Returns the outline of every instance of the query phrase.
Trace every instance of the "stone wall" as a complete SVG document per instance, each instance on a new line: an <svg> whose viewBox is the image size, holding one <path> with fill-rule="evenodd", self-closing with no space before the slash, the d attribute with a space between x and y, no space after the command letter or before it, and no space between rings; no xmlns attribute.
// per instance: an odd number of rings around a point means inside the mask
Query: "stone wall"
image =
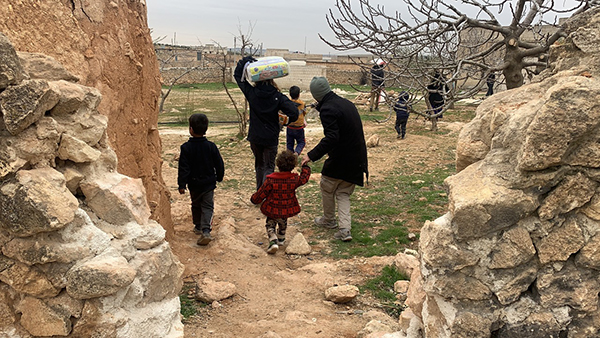
<svg viewBox="0 0 600 338"><path fill-rule="evenodd" d="M51 57L23 52L18 54L5 36L0 35L0 337L24 338L35 337L183 337L179 298L182 282L183 266L173 254L165 238L165 231L159 223L150 219L151 212L142 181L119 173L116 154L109 145L107 134L109 119L97 111L102 99L100 90L75 83L77 78Z"/></svg>
<svg viewBox="0 0 600 338"><path fill-rule="evenodd" d="M600 336L599 278L600 268L600 67L600 10L596 9L571 19L566 25L569 38L551 48L552 66L532 84L493 95L479 106L476 117L462 129L457 144L457 174L445 180L449 193L449 211L445 216L424 225L420 239L421 277L413 276L410 284L421 285L424 293L420 300L411 298L411 309L422 321L426 337L560 337L579 338Z"/></svg>
<svg viewBox="0 0 600 338"><path fill-rule="evenodd" d="M97 110L108 118L108 138L119 159L118 166L119 171L132 177L141 178L147 191L147 196L153 218L166 227L168 237L172 232L173 226L170 213L169 192L161 176L161 146L157 128L158 110L158 99L160 95L160 76L146 17L146 5L144 0L122 1L103 0L97 1L69 1L50 0L46 1L10 1L0 7L0 31L5 34L19 51L44 54L53 57L78 78L82 85L98 88L104 97Z"/></svg>

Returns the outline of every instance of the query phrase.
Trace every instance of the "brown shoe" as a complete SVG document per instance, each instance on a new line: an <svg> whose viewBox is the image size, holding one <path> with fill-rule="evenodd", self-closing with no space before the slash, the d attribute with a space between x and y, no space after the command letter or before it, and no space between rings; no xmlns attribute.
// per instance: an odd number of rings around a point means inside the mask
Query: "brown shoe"
<svg viewBox="0 0 600 338"><path fill-rule="evenodd" d="M201 246L205 246L209 244L212 240L213 239L210 233L209 232L205 232L201 234L197 242L197 244Z"/></svg>

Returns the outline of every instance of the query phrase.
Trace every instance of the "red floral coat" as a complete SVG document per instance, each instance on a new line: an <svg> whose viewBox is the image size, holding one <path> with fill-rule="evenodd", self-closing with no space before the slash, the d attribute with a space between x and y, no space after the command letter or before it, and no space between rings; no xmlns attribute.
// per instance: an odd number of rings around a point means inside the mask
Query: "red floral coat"
<svg viewBox="0 0 600 338"><path fill-rule="evenodd" d="M290 172L276 172L268 175L259 190L250 197L253 204L258 204L264 201L260 208L262 213L267 217L276 219L283 218L288 218L297 215L300 211L300 207L295 194L295 189L307 183L311 173L311 169L307 166L303 166L300 175Z"/></svg>

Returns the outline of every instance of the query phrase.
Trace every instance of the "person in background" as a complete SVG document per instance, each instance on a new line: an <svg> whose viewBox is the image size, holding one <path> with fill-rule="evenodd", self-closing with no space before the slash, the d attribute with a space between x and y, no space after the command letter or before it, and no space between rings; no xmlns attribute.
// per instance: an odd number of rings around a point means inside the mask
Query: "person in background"
<svg viewBox="0 0 600 338"><path fill-rule="evenodd" d="M224 162L216 145L205 137L209 122L206 114L194 114L189 117L189 132L192 137L188 141L181 145L178 166L178 192L183 195L187 186L190 193L191 201L192 220L194 225L193 233L200 234L197 245L208 245L212 240L211 232L214 208L214 191L216 187L216 182L222 182L224 175Z"/></svg>
<svg viewBox="0 0 600 338"><path fill-rule="evenodd" d="M276 159L277 167L280 171L268 175L265 181L258 190L251 197L251 202L254 204L262 203L260 210L267 217L266 222L266 228L269 241L269 245L267 249L267 253L272 254L276 253L280 246L284 244L288 218L297 215L300 211L300 207L295 192L297 188L307 183L310 177L311 170L308 165L303 165L300 175L291 172L295 167L298 161L297 155L291 151L285 150L278 155Z"/></svg>
<svg viewBox="0 0 600 338"><path fill-rule="evenodd" d="M268 175L274 172L275 166L275 160L278 148L280 127L279 116L279 110L288 117L290 123L296 121L298 117L298 110L295 105L288 97L281 93L275 82L271 78L270 80L258 81L253 85L245 80L243 76L245 70L245 66L250 63L256 61L252 56L248 56L238 61L234 74L234 78L249 104L249 128L247 137L255 159L256 190L258 190Z"/></svg>
<svg viewBox="0 0 600 338"><path fill-rule="evenodd" d="M486 93L486 97L489 96L493 95L493 91L496 78L496 76L494 72L490 73L486 79L486 83L488 88Z"/></svg>
<svg viewBox="0 0 600 338"><path fill-rule="evenodd" d="M427 86L428 92L428 99L431 109L429 115L433 116L429 118L432 120L432 130L437 130L437 120L443 118L443 114L440 114L444 108L445 102L445 98L444 96L449 90L441 73L436 70L433 77L432 82Z"/></svg>
<svg viewBox="0 0 600 338"><path fill-rule="evenodd" d="M383 68L385 66L385 62L381 59L377 59L372 67L370 71L371 77L371 86L372 84L370 99L370 106L369 111L378 110L379 101L382 91L385 86L384 81L385 76Z"/></svg>
<svg viewBox="0 0 600 338"><path fill-rule="evenodd" d="M304 130L305 126L305 118L306 114L305 103L299 98L300 94L300 88L297 86L292 86L289 90L291 101L295 103L297 107L299 113L298 118L295 122L289 123L286 130L286 143L287 149L295 153L299 156L304 148L306 143L305 140L305 134Z"/></svg>
<svg viewBox="0 0 600 338"><path fill-rule="evenodd" d="M303 157L302 164L319 160L327 153L328 157L323 164L320 186L322 198L323 216L315 219L315 225L331 229L340 228L334 235L334 238L344 241L352 241L351 228L350 197L354 190L356 185L363 186L365 172L368 182L368 166L367 151L362 122L356 106L348 100L339 96L332 91L326 77L314 77L309 85L312 96L318 101L316 108L319 112L320 119L323 127L324 136L316 146ZM339 221L339 227L336 221L336 202Z"/></svg>
<svg viewBox="0 0 600 338"><path fill-rule="evenodd" d="M410 95L406 91L402 91L399 95L397 100L394 106L394 110L396 115L395 129L397 133L397 138L404 139L406 134L406 127L410 112L411 107L409 103Z"/></svg>

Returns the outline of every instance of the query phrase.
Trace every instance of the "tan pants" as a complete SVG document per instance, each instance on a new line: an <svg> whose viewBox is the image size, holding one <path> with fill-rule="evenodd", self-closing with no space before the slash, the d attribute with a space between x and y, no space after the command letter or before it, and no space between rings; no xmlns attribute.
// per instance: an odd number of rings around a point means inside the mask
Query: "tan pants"
<svg viewBox="0 0 600 338"><path fill-rule="evenodd" d="M373 87L371 91L370 98L370 110L377 109L378 109L379 102L382 90L382 88L380 87Z"/></svg>
<svg viewBox="0 0 600 338"><path fill-rule="evenodd" d="M351 229L350 198L355 188L355 184L347 182L343 180L329 177L322 175L321 178L320 185L322 197L323 213L323 222L331 222L335 221L336 201L337 203L337 208L339 221L338 223L340 229Z"/></svg>

